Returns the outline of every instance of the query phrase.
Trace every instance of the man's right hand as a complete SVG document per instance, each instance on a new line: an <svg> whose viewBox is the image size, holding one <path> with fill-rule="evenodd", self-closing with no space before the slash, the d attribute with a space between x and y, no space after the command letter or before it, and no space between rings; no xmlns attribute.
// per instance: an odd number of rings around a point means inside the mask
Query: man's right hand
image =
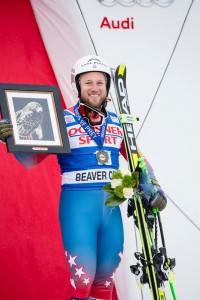
<svg viewBox="0 0 200 300"><path fill-rule="evenodd" d="M13 126L10 122L10 120L5 119L1 119L3 120L0 120L0 141L5 142L6 138L13 134Z"/></svg>

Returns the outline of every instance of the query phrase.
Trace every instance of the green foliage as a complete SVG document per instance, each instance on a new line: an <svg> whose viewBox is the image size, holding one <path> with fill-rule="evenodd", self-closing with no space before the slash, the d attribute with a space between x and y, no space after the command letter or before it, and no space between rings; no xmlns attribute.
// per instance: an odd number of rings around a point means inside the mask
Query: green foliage
<svg viewBox="0 0 200 300"><path fill-rule="evenodd" d="M112 179L122 179L122 174L120 170L115 170L117 171L114 171L112 175Z"/></svg>
<svg viewBox="0 0 200 300"><path fill-rule="evenodd" d="M118 198L123 199L124 198L123 191L123 186L118 186L114 189L114 193Z"/></svg>
<svg viewBox="0 0 200 300"><path fill-rule="evenodd" d="M132 176L126 175L125 175L122 180L122 183L123 187L128 187L130 188L135 186L136 185L136 181Z"/></svg>
<svg viewBox="0 0 200 300"><path fill-rule="evenodd" d="M111 183L105 185L102 189L109 195L106 201L105 205L113 207L121 204L128 199L127 196L129 193L127 193L127 189L132 194L138 189L139 183L139 173L135 171L131 173L127 171L128 172L123 172L119 170L117 170L113 172L112 179Z"/></svg>

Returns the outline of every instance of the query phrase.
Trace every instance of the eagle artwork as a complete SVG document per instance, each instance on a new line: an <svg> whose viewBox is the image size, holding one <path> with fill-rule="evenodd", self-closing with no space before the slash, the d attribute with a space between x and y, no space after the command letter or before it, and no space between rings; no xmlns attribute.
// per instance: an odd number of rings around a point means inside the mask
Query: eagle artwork
<svg viewBox="0 0 200 300"><path fill-rule="evenodd" d="M42 127L41 127L43 116L43 110L41 105L37 102L30 102L22 109L17 111L15 115L16 115L16 119L18 131L20 139L24 139L31 140L33 139L40 140L43 138Z"/></svg>

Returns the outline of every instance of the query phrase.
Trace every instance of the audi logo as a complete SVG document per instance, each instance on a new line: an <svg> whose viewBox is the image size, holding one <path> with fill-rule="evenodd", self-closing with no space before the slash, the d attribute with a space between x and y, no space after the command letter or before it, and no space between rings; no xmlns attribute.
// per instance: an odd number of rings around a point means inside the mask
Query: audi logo
<svg viewBox="0 0 200 300"><path fill-rule="evenodd" d="M175 0L98 0L100 3L106 6L113 6L118 3L124 6L131 6L136 3L142 6L151 6L152 4L156 4L163 7L165 6L169 6Z"/></svg>

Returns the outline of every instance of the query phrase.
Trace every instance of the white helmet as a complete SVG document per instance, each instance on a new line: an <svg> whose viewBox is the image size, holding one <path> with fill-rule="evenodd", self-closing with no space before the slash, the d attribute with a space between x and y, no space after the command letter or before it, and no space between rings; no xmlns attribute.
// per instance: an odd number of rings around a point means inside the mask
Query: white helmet
<svg viewBox="0 0 200 300"><path fill-rule="evenodd" d="M82 73L91 72L101 72L105 73L107 80L106 85L107 91L107 95L108 93L110 88L111 76L111 72L110 68L105 60L98 56L94 55L88 55L79 59L74 65L71 71L71 81L72 87L75 93L79 98L80 96L80 90L79 77Z"/></svg>

